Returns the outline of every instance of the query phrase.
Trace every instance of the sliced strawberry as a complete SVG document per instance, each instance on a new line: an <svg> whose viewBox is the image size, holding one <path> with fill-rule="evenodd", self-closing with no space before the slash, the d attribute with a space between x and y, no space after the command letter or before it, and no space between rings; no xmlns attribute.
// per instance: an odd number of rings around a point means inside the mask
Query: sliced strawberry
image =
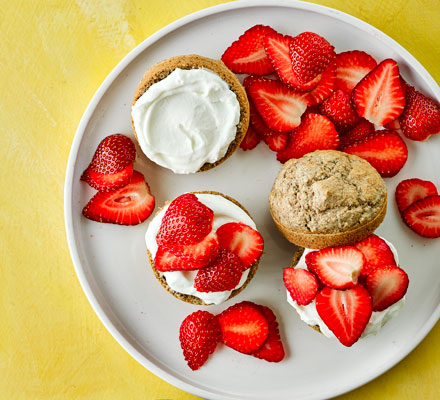
<svg viewBox="0 0 440 400"><path fill-rule="evenodd" d="M179 196L172 201L166 211L161 223L156 239L158 245L179 244L183 245L192 244L199 242L212 230L213 211L200 202L194 194L188 193Z"/></svg>
<svg viewBox="0 0 440 400"><path fill-rule="evenodd" d="M412 86L407 85L405 97L406 99L406 104L403 112L400 117L400 123L403 134L410 139L420 141L427 139L430 135L440 133L440 108L436 102L432 99L415 90Z"/></svg>
<svg viewBox="0 0 440 400"><path fill-rule="evenodd" d="M361 251L352 246L339 246L337 247L329 247L312 253L311 260L312 269L324 285L337 289L343 289L353 287L357 284L359 274L365 264L365 257Z"/></svg>
<svg viewBox="0 0 440 400"><path fill-rule="evenodd" d="M379 64L358 83L352 92L352 97L357 113L374 124L380 126L384 125L399 117L403 110L405 105L405 91L401 83L399 72L399 68L396 62L391 59L386 59Z"/></svg>
<svg viewBox="0 0 440 400"><path fill-rule="evenodd" d="M339 137L337 132L334 127L333 123L326 117L318 114L308 114L302 121L300 126L291 132L288 141L287 146L282 150L277 153L277 159L282 163L283 163L292 158L299 158L308 153L317 150L337 149L339 144Z"/></svg>
<svg viewBox="0 0 440 400"><path fill-rule="evenodd" d="M399 118L396 119L384 125L384 127L385 129L394 130L398 132L398 133L402 133L401 130L401 126L399 120Z"/></svg>
<svg viewBox="0 0 440 400"><path fill-rule="evenodd" d="M285 268L283 272L283 278L284 284L290 295L292 300L296 301L298 305L306 305L310 303L316 297L318 290L319 285L316 276L312 273L304 269L298 268Z"/></svg>
<svg viewBox="0 0 440 400"><path fill-rule="evenodd" d="M366 280L366 288L369 292L372 298L373 311L382 311L398 301L406 294L409 283L408 275L400 268L394 265L382 265L373 270L368 276Z"/></svg>
<svg viewBox="0 0 440 400"><path fill-rule="evenodd" d="M252 354L262 347L268 336L269 332L269 327L265 316L258 305L248 301L244 301L231 306L218 315L218 319L222 333L222 340L225 345L245 354Z"/></svg>
<svg viewBox="0 0 440 400"><path fill-rule="evenodd" d="M154 264L157 270L161 272L175 271L196 270L200 269L206 266L205 264L199 264L191 262L187 259L176 256L164 248L159 246L154 260Z"/></svg>
<svg viewBox="0 0 440 400"><path fill-rule="evenodd" d="M374 133L354 143L343 148L342 150L347 153L356 155L368 161L379 173L383 177L391 177L397 174L407 161L408 151L406 144L395 131L381 130Z"/></svg>
<svg viewBox="0 0 440 400"><path fill-rule="evenodd" d="M375 128L373 124L365 119L361 117L356 126L347 132L340 135L340 148L343 148L360 140L366 137L375 132Z"/></svg>
<svg viewBox="0 0 440 400"><path fill-rule="evenodd" d="M333 123L336 129L340 134L348 131L355 127L358 122L359 122L360 118L357 114L351 102L350 95L341 90L336 90L323 102L320 108L321 114L329 118Z"/></svg>
<svg viewBox="0 0 440 400"><path fill-rule="evenodd" d="M85 217L98 222L111 223L123 225L136 225L141 223L147 219L151 214L155 205L155 197L150 193L150 189L142 174L133 170L133 175L130 182L122 188L109 192L98 192L88 203L84 208L82 212Z"/></svg>
<svg viewBox="0 0 440 400"><path fill-rule="evenodd" d="M252 355L258 358L263 359L269 362L280 362L284 358L285 354L282 342L281 341L278 324L276 317L272 310L269 307L260 305L259 307L261 312L263 313L268 323L269 332L266 340L262 346L254 353Z"/></svg>
<svg viewBox="0 0 440 400"><path fill-rule="evenodd" d="M289 135L286 131L285 133L274 133L271 135L266 135L262 137L264 141L268 146L271 150L277 152L282 150L286 147L288 140Z"/></svg>
<svg viewBox="0 0 440 400"><path fill-rule="evenodd" d="M340 53L336 55L336 72L335 89L340 89L350 93L357 84L373 69L377 66L377 63L373 57L362 51L354 50Z"/></svg>
<svg viewBox="0 0 440 400"><path fill-rule="evenodd" d="M370 319L372 312L372 300L370 295L364 287L357 286L350 289L344 290L339 290L326 287L316 296L316 308L319 315L327 326L344 346L350 347L359 339L366 327Z"/></svg>
<svg viewBox="0 0 440 400"><path fill-rule="evenodd" d="M301 116L307 107L307 94L295 91L282 83L280 80L261 79L252 83L248 88L249 95L264 122L270 129L281 132L287 132L298 126L301 121Z"/></svg>
<svg viewBox="0 0 440 400"><path fill-rule="evenodd" d="M177 244L169 244L163 245L167 250L178 257L181 257L188 260L192 263L200 264L205 266L211 264L216 258L218 254L219 248L219 244L215 233L211 233L206 236L199 242L192 244L187 245Z"/></svg>
<svg viewBox="0 0 440 400"><path fill-rule="evenodd" d="M132 177L133 173L133 164L130 164L122 170L113 174L109 174L105 173L97 172L93 170L89 167L84 171L81 177L81 180L86 182L92 187L99 191L106 192L118 189L123 187L129 183Z"/></svg>
<svg viewBox="0 0 440 400"><path fill-rule="evenodd" d="M360 250L364 254L366 261L360 272L360 277L365 277L372 271L376 268L382 265L396 265L395 259L393 254L387 243L381 238L374 234L373 234L360 241L353 244L353 246Z"/></svg>
<svg viewBox="0 0 440 400"><path fill-rule="evenodd" d="M216 316L206 311L199 310L187 316L183 321L180 327L179 338L184 357L187 362L189 367L193 370L199 369L207 360L209 355L213 353L217 345L221 340L221 330Z"/></svg>
<svg viewBox="0 0 440 400"><path fill-rule="evenodd" d="M247 132L243 140L240 145L240 147L244 150L250 150L256 147L260 141L261 140L259 135L250 124L247 131Z"/></svg>
<svg viewBox="0 0 440 400"><path fill-rule="evenodd" d="M330 62L326 69L322 72L321 77L316 87L308 93L309 105L316 105L321 104L323 100L330 96L333 91L335 87L335 79L336 67L334 62Z"/></svg>
<svg viewBox="0 0 440 400"><path fill-rule="evenodd" d="M440 237L440 196L438 195L426 197L417 201L404 210L402 214L402 217L405 223L414 231L420 235L429 238L435 238Z"/></svg>
<svg viewBox="0 0 440 400"><path fill-rule="evenodd" d="M264 49L262 41L266 35L276 33L276 31L269 26L259 25L255 25L244 32L237 41L233 42L226 50L222 56L221 59L228 68L235 73L239 74L243 73L259 75L265 75L274 72L273 67Z"/></svg>
<svg viewBox="0 0 440 400"><path fill-rule="evenodd" d="M430 181L423 180L416 178L408 179L402 181L397 185L395 193L395 197L398 208L401 213L406 209L412 204L417 201L428 196L438 195L437 189L435 185Z"/></svg>
<svg viewBox="0 0 440 400"><path fill-rule="evenodd" d="M216 232L218 239L220 248L228 250L232 252L238 256L244 269L246 269L253 265L261 256L264 248L264 241L260 233L244 223L239 223L234 222L230 223L227 223L219 227Z"/></svg>

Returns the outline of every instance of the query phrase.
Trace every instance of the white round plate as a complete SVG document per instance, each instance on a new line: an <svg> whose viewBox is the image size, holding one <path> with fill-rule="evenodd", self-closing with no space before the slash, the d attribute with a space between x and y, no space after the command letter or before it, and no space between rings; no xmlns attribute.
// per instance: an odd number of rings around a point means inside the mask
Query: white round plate
<svg viewBox="0 0 440 400"><path fill-rule="evenodd" d="M135 168L144 173L159 206L183 192L198 190L216 190L235 197L251 212L265 240L265 254L256 275L248 288L230 302L217 306L203 307L211 312L218 313L237 301L249 300L270 306L278 316L282 338L287 352L285 360L275 365L240 353L221 345L202 368L194 372L185 364L179 344L178 334L181 321L190 313L201 308L179 301L166 292L156 280L147 261L144 237L149 221L134 227L128 227L92 222L81 216L82 208L95 192L79 179L100 141L109 134L120 132L133 137L130 122L130 106L134 91L145 70L155 62L172 56L194 53L218 59L226 48L253 24L267 24L283 34L295 35L303 31L313 31L327 38L335 47L337 52L354 49L364 50L380 60L391 57L398 62L403 77L429 96L440 100L440 89L424 68L405 50L389 37L362 21L335 10L307 3L291 1L241 1L209 8L176 21L148 38L122 60L102 84L86 110L74 139L68 164L65 185L65 214L68 240L74 265L81 284L93 308L112 335L138 362L163 379L184 390L208 399L312 399L332 397L355 388L380 375L404 357L422 340L440 317L440 275L438 271L439 240L420 238L403 224L393 200L395 187L399 181L411 177L433 180L437 185L440 166L440 135L430 138L427 143L408 142L409 160L397 177L386 179L390 199L387 216L378 232L393 243L398 250L402 267L409 273L410 283L406 305L398 316L387 324L377 335L360 341L350 348L345 348L336 340L328 339L306 326L287 303L282 280L282 269L289 265L294 249L275 229L268 210L267 197L280 166L275 155L262 143L254 150L245 152L240 149L226 162L211 171L184 176L175 174L155 165L144 157L138 147Z"/></svg>

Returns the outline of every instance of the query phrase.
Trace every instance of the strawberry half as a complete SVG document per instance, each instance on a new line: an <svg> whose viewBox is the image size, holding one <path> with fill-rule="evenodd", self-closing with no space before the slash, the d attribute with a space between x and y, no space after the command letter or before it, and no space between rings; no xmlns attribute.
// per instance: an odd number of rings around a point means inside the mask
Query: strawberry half
<svg viewBox="0 0 440 400"><path fill-rule="evenodd" d="M404 210L402 214L402 217L405 223L414 231L420 235L429 238L435 238L440 237L440 196L438 195L426 197L417 201Z"/></svg>
<svg viewBox="0 0 440 400"><path fill-rule="evenodd" d="M355 127L355 125L359 122L360 118L352 105L350 95L341 90L336 90L323 102L320 108L322 114L332 121L337 131L340 133L346 132Z"/></svg>
<svg viewBox="0 0 440 400"><path fill-rule="evenodd" d="M359 250L364 254L366 261L360 272L360 277L365 277L372 271L376 268L383 265L396 265L395 259L393 254L387 243L381 238L374 234L373 234L352 245Z"/></svg>
<svg viewBox="0 0 440 400"><path fill-rule="evenodd" d="M167 250L178 257L181 257L191 262L191 263L200 264L206 266L212 263L216 258L218 254L219 248L219 244L216 235L213 233L211 233L206 236L199 242L192 244L187 245L175 244L169 244L163 245Z"/></svg>
<svg viewBox="0 0 440 400"><path fill-rule="evenodd" d="M184 258L178 257L173 254L164 248L159 246L154 260L154 264L157 270L161 272L176 271L193 270L197 270L202 268L206 266L204 263L200 264L194 263Z"/></svg>
<svg viewBox="0 0 440 400"><path fill-rule="evenodd" d="M292 158L299 158L308 153L317 150L337 149L339 144L339 136L332 122L327 117L317 114L310 113L304 117L299 127L292 131L289 137L287 145L285 148L277 153L277 159L282 163L283 163Z"/></svg>
<svg viewBox="0 0 440 400"><path fill-rule="evenodd" d="M323 284L332 288L339 289L343 289L353 287L357 284L358 277L365 264L365 257L361 251L352 246L340 246L336 247L329 247L318 251L312 252L309 261L311 270L315 273Z"/></svg>
<svg viewBox="0 0 440 400"><path fill-rule="evenodd" d="M264 246L264 241L260 233L246 224L233 222L231 223L227 223L219 227L216 232L220 248L225 249L235 254L239 257L241 263L244 270L251 266L261 257Z"/></svg>
<svg viewBox="0 0 440 400"><path fill-rule="evenodd" d="M250 125L249 126L247 132L244 138L240 144L240 148L244 150L250 150L256 147L260 141L261 140L259 135L254 128Z"/></svg>
<svg viewBox="0 0 440 400"><path fill-rule="evenodd" d="M109 192L98 192L88 203L84 208L82 212L86 218L99 222L110 223L124 225L136 225L141 223L147 219L151 214L155 205L155 197L150 193L150 189L142 174L133 170L133 175L129 183L122 188Z"/></svg>
<svg viewBox="0 0 440 400"><path fill-rule="evenodd" d="M84 171L81 177L81 180L87 182L90 186L99 191L107 192L110 191L115 190L124 186L130 181L133 174L133 164L130 164L122 170L113 174L102 173L94 171L89 167Z"/></svg>
<svg viewBox="0 0 440 400"><path fill-rule="evenodd" d="M266 35L276 33L276 31L269 26L259 25L255 25L247 30L240 36L238 40L234 42L229 46L221 57L221 59L228 68L235 73L239 74L243 73L259 75L265 75L274 72L273 67L264 49L262 41Z"/></svg>
<svg viewBox="0 0 440 400"><path fill-rule="evenodd" d="M406 294L409 283L408 275L400 268L394 265L384 265L376 268L369 274L366 280L366 287L372 298L373 311L382 311L398 301Z"/></svg>
<svg viewBox="0 0 440 400"><path fill-rule="evenodd" d="M437 189L435 185L430 181L423 180L416 178L412 178L401 181L397 186L395 193L395 197L398 208L401 213L406 209L412 204L418 200L422 199L428 196L438 195Z"/></svg>
<svg viewBox="0 0 440 400"><path fill-rule="evenodd" d="M344 290L339 290L326 287L316 296L316 308L319 315L327 326L344 346L350 347L359 339L366 327L370 319L372 312L372 300L370 295L364 287L357 286L350 289Z"/></svg>
<svg viewBox="0 0 440 400"><path fill-rule="evenodd" d="M368 120L374 124L380 126L384 125L400 116L405 106L405 92L400 79L399 68L395 60L390 59L386 59L379 64L358 83L352 92L352 98L358 115Z"/></svg>
<svg viewBox="0 0 440 400"><path fill-rule="evenodd" d="M267 144L270 149L271 150L277 152L282 150L286 147L288 140L289 135L286 131L285 133L274 133L270 135L267 135L263 136L263 141Z"/></svg>
<svg viewBox="0 0 440 400"><path fill-rule="evenodd" d="M221 330L216 316L206 311L199 310L187 316L183 321L180 327L179 338L184 357L189 367L193 370L199 369L207 360L209 355L213 353L217 345L221 339Z"/></svg>
<svg viewBox="0 0 440 400"><path fill-rule="evenodd" d="M311 90L308 94L309 105L316 105L321 104L323 100L330 96L333 91L335 87L335 72L336 70L335 63L331 62L326 69L322 72L321 77L316 87Z"/></svg>
<svg viewBox="0 0 440 400"><path fill-rule="evenodd" d="M310 303L316 297L318 290L319 285L316 276L312 273L304 269L298 268L285 268L283 272L283 278L284 284L290 295L292 300L296 301L298 305L306 305Z"/></svg>
<svg viewBox="0 0 440 400"><path fill-rule="evenodd" d="M252 354L262 347L268 336L269 332L269 326L265 316L258 305L248 301L244 301L231 306L218 315L218 319L222 333L222 340L225 345L245 354Z"/></svg>
<svg viewBox="0 0 440 400"><path fill-rule="evenodd" d="M347 132L345 133L341 133L339 138L340 140L340 148L343 148L356 142L366 137L375 132L375 128L373 124L365 119L361 117L356 126Z"/></svg>
<svg viewBox="0 0 440 400"><path fill-rule="evenodd" d="M345 152L356 155L368 161L379 173L383 177L391 177L396 175L406 163L408 155L408 150L405 143L395 131L385 130L381 130L341 149Z"/></svg>

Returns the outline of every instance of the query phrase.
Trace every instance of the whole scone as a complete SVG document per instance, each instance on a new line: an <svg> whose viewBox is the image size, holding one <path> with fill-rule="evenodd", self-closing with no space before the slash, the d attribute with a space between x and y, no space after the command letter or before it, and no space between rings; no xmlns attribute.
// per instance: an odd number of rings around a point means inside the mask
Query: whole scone
<svg viewBox="0 0 440 400"><path fill-rule="evenodd" d="M366 161L356 156L333 150L311 152L301 158L288 160L281 169L274 183L269 196L269 206L272 217L277 227L287 240L303 248L315 249L348 244L361 240L374 232L384 219L387 205L387 191L384 181L373 167Z"/></svg>

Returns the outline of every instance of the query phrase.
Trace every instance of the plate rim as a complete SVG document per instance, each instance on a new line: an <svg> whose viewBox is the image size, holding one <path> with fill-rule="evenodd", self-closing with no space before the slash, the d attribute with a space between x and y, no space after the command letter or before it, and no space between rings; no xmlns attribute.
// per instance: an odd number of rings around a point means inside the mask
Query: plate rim
<svg viewBox="0 0 440 400"><path fill-rule="evenodd" d="M160 367L143 355L126 339L121 331L111 320L101 305L91 286L81 262L73 225L72 190L75 165L81 143L88 124L97 106L111 85L124 69L140 55L145 50L163 37L183 26L212 15L233 10L257 7L284 7L314 12L328 17L335 18L368 32L387 44L397 48L405 58L431 88L439 102L440 96L440 88L435 80L417 59L395 40L377 28L354 16L327 6L295 0L241 0L227 2L202 9L184 16L163 27L146 38L127 54L109 73L93 95L82 116L73 138L67 164L64 185L64 221L69 251L76 274L82 288L92 308L107 330L124 350L139 363L160 378L180 389L198 396L215 399L226 399L221 393L215 393L181 380ZM365 376L354 383L333 387L325 393L325 397L334 397L348 392L362 386L381 375L396 365L415 349L431 330L440 317L440 303L404 351L396 356L389 359L376 371ZM314 393L305 398L310 399L321 398L321 394Z"/></svg>

